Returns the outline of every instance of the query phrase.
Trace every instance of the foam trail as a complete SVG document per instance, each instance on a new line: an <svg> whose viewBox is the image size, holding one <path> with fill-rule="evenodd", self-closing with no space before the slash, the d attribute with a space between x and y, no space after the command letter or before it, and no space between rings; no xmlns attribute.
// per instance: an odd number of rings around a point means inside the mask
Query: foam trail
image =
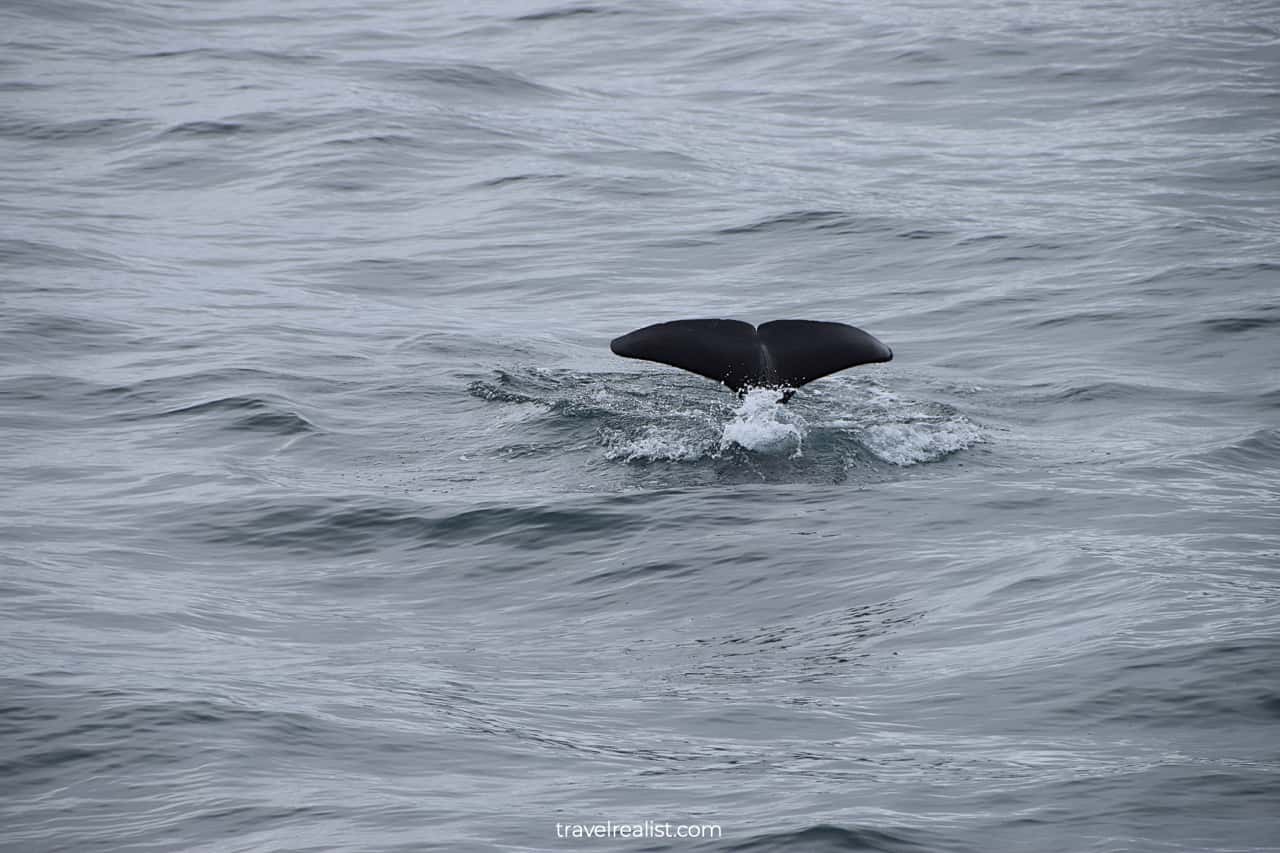
<svg viewBox="0 0 1280 853"><path fill-rule="evenodd" d="M765 453L779 453L790 452L793 459L801 456L806 424L802 417L782 405L780 391L768 389L753 389L745 395L733 418L724 426L720 442L720 451L728 450L734 444L751 451Z"/></svg>

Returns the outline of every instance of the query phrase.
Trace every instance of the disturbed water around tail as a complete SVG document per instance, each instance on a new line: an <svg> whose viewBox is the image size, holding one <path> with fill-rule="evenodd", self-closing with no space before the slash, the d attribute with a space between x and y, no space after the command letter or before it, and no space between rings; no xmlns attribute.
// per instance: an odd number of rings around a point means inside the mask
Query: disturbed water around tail
<svg viewBox="0 0 1280 853"><path fill-rule="evenodd" d="M203 3L21 0L0 7L8 45L0 56L0 475L0 846L14 850L838 850L957 851L1264 850L1280 846L1280 224L1280 18L1273 2L843 3ZM896 360L814 382L783 407L766 392L741 399L695 376L610 355L611 336L679 317L808 318L855 323L892 346ZM693 825L702 838L570 838L571 825Z"/></svg>

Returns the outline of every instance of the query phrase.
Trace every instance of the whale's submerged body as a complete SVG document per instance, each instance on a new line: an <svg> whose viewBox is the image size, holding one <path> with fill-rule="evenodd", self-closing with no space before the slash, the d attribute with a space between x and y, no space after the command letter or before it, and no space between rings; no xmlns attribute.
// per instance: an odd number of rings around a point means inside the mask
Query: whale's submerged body
<svg viewBox="0 0 1280 853"><path fill-rule="evenodd" d="M850 325L834 322L802 320L775 320L756 327L742 321L726 319L690 319L650 325L614 339L609 347L617 355L668 364L717 381L740 393L753 387L794 389L819 378L861 364L891 361L892 350L871 334Z"/></svg>

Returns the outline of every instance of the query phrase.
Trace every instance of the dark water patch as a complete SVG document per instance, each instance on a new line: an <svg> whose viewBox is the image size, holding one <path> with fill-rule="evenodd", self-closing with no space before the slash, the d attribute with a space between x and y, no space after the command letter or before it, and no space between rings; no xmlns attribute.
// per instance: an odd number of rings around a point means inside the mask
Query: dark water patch
<svg viewBox="0 0 1280 853"><path fill-rule="evenodd" d="M225 138L240 136L277 134L299 131L313 131L320 126L331 125L347 129L358 117L348 112L307 112L279 110L236 114L222 119L206 119L183 122L167 128L160 136L165 137L188 138L194 140Z"/></svg>
<svg viewBox="0 0 1280 853"><path fill-rule="evenodd" d="M14 11L34 17L57 21L73 27L92 22L97 26L118 29L142 29L168 26L169 22L162 18L115 3L95 2L88 0L6 0L6 11Z"/></svg>
<svg viewBox="0 0 1280 853"><path fill-rule="evenodd" d="M951 248L963 248L971 250L963 255L952 251L939 262L958 272L962 269L977 270L977 275L1007 277L1012 273L1006 270L992 271L992 264L1060 263L1066 260L1086 261L1094 255L1096 250L1092 243L1083 242L1066 246L1042 240L1031 240L1010 235L995 234L963 239L952 244ZM1046 291L1037 288L1033 298L1038 301L1045 302ZM948 236L955 231L945 231L938 236Z"/></svg>
<svg viewBox="0 0 1280 853"><path fill-rule="evenodd" d="M1239 315L1208 318L1198 321L1200 326L1217 333L1231 334L1271 328L1280 325L1280 305L1267 305L1259 308L1249 315Z"/></svg>
<svg viewBox="0 0 1280 853"><path fill-rule="evenodd" d="M1141 650L1141 661L1131 662L1097 679L1098 688L1066 711L1077 718L1105 719L1156 727L1215 726L1231 721L1238 725L1250 721L1266 724L1275 720L1280 701L1280 643L1273 637L1256 637Z"/></svg>
<svg viewBox="0 0 1280 853"><path fill-rule="evenodd" d="M647 250L655 250L659 251L697 249L716 245L717 241L711 238L673 237L671 238L663 238L645 242L643 247Z"/></svg>
<svg viewBox="0 0 1280 853"><path fill-rule="evenodd" d="M765 218L745 225L734 226L718 229L716 233L727 235L756 233L794 227L817 227L838 228L851 224L854 220L843 212L834 210L799 210Z"/></svg>
<svg viewBox="0 0 1280 853"><path fill-rule="evenodd" d="M1016 512L1029 515L1041 514L1051 508L1057 501L1053 495L1031 495L987 500L980 501L980 505L997 513L1005 513Z"/></svg>
<svg viewBox="0 0 1280 853"><path fill-rule="evenodd" d="M75 406L69 410L81 414L102 414L104 406L110 407L109 422L128 423L174 418L209 417L226 429L292 435L319 431L317 426L297 411L294 404L282 397L238 395L224 397L175 408L164 408L176 395L189 396L193 384L243 386L244 378L280 380L286 377L264 371L230 371L149 380L128 386L109 386L54 374L32 374L0 381L0 401L48 404L55 407Z"/></svg>
<svg viewBox="0 0 1280 853"><path fill-rule="evenodd" d="M996 256L990 259L993 263L1017 263L1040 262L1051 261L1056 259L1053 253L1040 254L1020 252Z"/></svg>
<svg viewBox="0 0 1280 853"><path fill-rule="evenodd" d="M1030 48L1017 45L1016 43L1008 44L994 44L989 43L978 45L977 54L981 56L1004 57L1018 57L1030 55Z"/></svg>
<svg viewBox="0 0 1280 853"><path fill-rule="evenodd" d="M1210 406L1227 396L1230 392L1207 391L1150 384L1141 384L1113 381L1102 381L1084 384L1037 385L1031 387L1048 389L1037 395L1038 399L1053 402L1069 402L1074 403L1118 401L1151 403L1164 407L1174 402L1180 405Z"/></svg>
<svg viewBox="0 0 1280 853"><path fill-rule="evenodd" d="M157 51L138 54L131 58L143 60L164 59L187 59L194 60L193 64L203 65L207 60L219 63L245 63L249 65L256 65L260 63L282 65L309 65L326 59L327 55L316 53L277 51L247 48L243 49L234 49L201 47L188 49Z"/></svg>
<svg viewBox="0 0 1280 853"><path fill-rule="evenodd" d="M259 175L257 170L239 167L235 159L220 153L178 155L163 153L140 154L123 161L106 182L112 186L118 186L120 181L134 181L137 188L165 190L189 190L197 188L211 188L253 182Z"/></svg>
<svg viewBox="0 0 1280 853"><path fill-rule="evenodd" d="M526 174L506 176L487 180L480 182L479 186L498 187L518 183L548 181L562 179L568 176L560 173L549 173L545 174Z"/></svg>
<svg viewBox="0 0 1280 853"><path fill-rule="evenodd" d="M160 404L175 397L188 396L196 389L223 389L243 392L246 385L277 387L284 384L314 393L356 389L364 383L344 381L328 377L246 367L224 367L155 377L124 385L109 385L95 386L94 395L107 399L145 403L149 405ZM164 412L136 412L135 417L157 417ZM287 401L280 400L282 404L293 405ZM228 397L241 396L228 393Z"/></svg>
<svg viewBox="0 0 1280 853"><path fill-rule="evenodd" d="M242 396L234 396L204 402L152 415L136 416L128 419L166 418L211 415L221 419L225 429L263 432L284 435L294 435L316 431L316 427L303 416L289 408L291 404L287 400ZM223 415L231 415L232 419L226 419Z"/></svg>
<svg viewBox="0 0 1280 853"><path fill-rule="evenodd" d="M1257 277L1265 281L1270 280L1280 269L1280 263L1268 262L1254 262L1239 264L1186 264L1169 267L1154 273L1142 276L1125 284L1126 288L1137 288L1146 293L1157 296L1178 295L1186 292L1186 284L1196 284L1211 281L1235 281Z"/></svg>
<svg viewBox="0 0 1280 853"><path fill-rule="evenodd" d="M167 136L189 136L193 137L214 136L230 136L245 130L244 123L206 120L181 123L172 127L163 133Z"/></svg>
<svg viewBox="0 0 1280 853"><path fill-rule="evenodd" d="M136 772L143 767L156 767L181 761L192 742L199 743L213 737L217 726L233 719L234 711L205 702L178 701L153 704L139 704L123 700L120 693L91 690L83 694L67 694L36 683L17 682L9 694L6 711L0 722L12 751L4 766L12 781L11 793L18 794L29 788L38 791L65 780L100 773Z"/></svg>
<svg viewBox="0 0 1280 853"><path fill-rule="evenodd" d="M1031 324L1033 328L1051 328L1081 324L1096 324L1120 321L1133 322L1131 316L1113 311L1084 310L1072 313L1044 319L1036 321Z"/></svg>
<svg viewBox="0 0 1280 853"><path fill-rule="evenodd" d="M1145 789L1141 795L1131 794L1114 805L1114 812L1132 817L1154 834L1169 821L1190 814L1199 815L1202 825L1186 833L1197 840L1182 849L1207 850L1267 850L1274 847L1274 820L1270 826L1256 824L1257 814L1268 811L1280 792L1280 784L1269 765L1272 752L1259 760L1232 766L1232 762L1196 764L1182 767L1166 767L1146 773L1143 781ZM1229 848L1222 846L1215 847L1224 828L1240 826L1251 840ZM1212 792L1215 805L1211 810L1206 808L1205 791Z"/></svg>
<svg viewBox="0 0 1280 853"><path fill-rule="evenodd" d="M271 752L280 760L318 759L327 753L339 758L352 735L345 724L308 714L224 701L175 697L163 691L97 690L74 692L49 687L38 681L13 679L0 718L0 727L10 751L2 766L10 781L10 795L37 794L52 785L67 784L99 774L119 775L200 765L212 761L235 760L248 743ZM378 736L366 731L362 737L375 742Z"/></svg>
<svg viewBox="0 0 1280 853"><path fill-rule="evenodd" d="M1043 87L1050 93L1056 88L1065 88L1071 86L1091 86L1133 82L1134 71L1122 65L1114 64L1101 64L1087 65L1077 62L1069 64L1051 62L1042 64L1018 64L990 75L991 80ZM1100 91L1094 98L1085 101L1086 105L1107 95Z"/></svg>
<svg viewBox="0 0 1280 853"><path fill-rule="evenodd" d="M557 154L557 159L568 160L575 164L598 167L595 173L575 180L575 186L594 189L606 193L642 197L662 196L680 191L686 185L679 177L685 173L705 168L704 160L668 147L642 147L634 144L614 145L606 147L597 146Z"/></svg>
<svg viewBox="0 0 1280 853"><path fill-rule="evenodd" d="M99 144L108 141L127 138L147 129L151 123L142 120L119 117L106 117L58 122L29 118L6 117L0 120L0 137L43 143L72 143L81 142Z"/></svg>
<svg viewBox="0 0 1280 853"><path fill-rule="evenodd" d="M319 821L347 814L350 809L344 806L310 805L284 806L269 806L255 801L245 800L238 803L193 812L188 817L190 824L199 827L198 833L226 837L228 833L243 834L261 834L266 827L277 827L281 824L296 824L312 828Z"/></svg>
<svg viewBox="0 0 1280 853"><path fill-rule="evenodd" d="M495 95L503 97L547 97L563 94L555 88L535 82L517 73L483 65L463 63L448 65L382 61L364 61L348 65L358 70L370 72L387 81L411 84L426 84L473 95Z"/></svg>
<svg viewBox="0 0 1280 853"><path fill-rule="evenodd" d="M964 238L957 241L956 245L961 246L974 245L1010 239L1011 235L999 233L989 233Z"/></svg>
<svg viewBox="0 0 1280 853"><path fill-rule="evenodd" d="M0 555L0 599L16 602L20 599L41 600L47 593L47 588L38 579L40 575L40 568L38 563L14 556ZM0 729L4 724L0 720Z"/></svg>
<svg viewBox="0 0 1280 853"><path fill-rule="evenodd" d="M830 666L870 661L876 655L867 642L920 620L925 614L921 612L904 611L897 602L880 602L809 614L798 621L763 627L749 634L723 636L711 639L699 639L697 643L711 650L715 659L747 657L751 660L733 666L749 665L759 677L776 677L780 672L790 678L827 670ZM773 662L766 660L765 655L781 657Z"/></svg>
<svg viewBox="0 0 1280 853"><path fill-rule="evenodd" d="M452 512L430 504L347 498L301 502L261 501L209 507L197 523L180 524L208 542L246 547L282 549L295 553L358 554L389 547L425 548L463 544L500 544L523 548L555 547L626 530L643 521L617 512L574 508L492 505ZM182 518L189 519L193 513L186 510Z"/></svg>
<svg viewBox="0 0 1280 853"><path fill-rule="evenodd" d="M575 5L546 10L527 14L514 18L515 21L526 22L536 22L557 20L587 16L609 16L623 14L625 9L617 8L609 8L591 5Z"/></svg>
<svg viewBox="0 0 1280 853"><path fill-rule="evenodd" d="M437 286L443 278L439 263L433 260L416 260L398 257L364 257L333 262L325 261L301 264L301 268L316 280L321 280L334 290L361 293L400 292L409 287ZM421 336L424 341L433 341L435 336Z"/></svg>
<svg viewBox="0 0 1280 853"><path fill-rule="evenodd" d="M29 404L39 402L51 402L55 403L91 399L94 395L102 393L102 386L76 377L53 374L30 374L0 379L0 402Z"/></svg>
<svg viewBox="0 0 1280 853"><path fill-rule="evenodd" d="M726 235L761 233L782 230L810 230L828 235L861 235L892 234L902 239L912 240L933 238L947 233L940 230L913 228L902 230L900 222L896 224L892 219L878 215L857 214L836 210L798 210L762 219L752 223L720 229L714 233Z"/></svg>
<svg viewBox="0 0 1280 853"><path fill-rule="evenodd" d="M664 561L652 561L632 564L623 564L613 568L608 568L583 577L575 581L574 585L591 586L602 586L613 588L620 586L628 586L632 583L649 580L659 580L663 582L691 575L697 571L696 567L684 563Z"/></svg>
<svg viewBox="0 0 1280 853"><path fill-rule="evenodd" d="M406 134L390 133L371 134L326 140L324 146L347 147L385 146L405 148L422 146L422 140Z"/></svg>
<svg viewBox="0 0 1280 853"><path fill-rule="evenodd" d="M11 265L16 268L23 267L47 268L54 267L105 269L124 269L129 265L121 258L105 252L57 245L52 243L20 239L0 239L0 264Z"/></svg>
<svg viewBox="0 0 1280 853"><path fill-rule="evenodd" d="M29 359L37 359L62 354L96 351L119 346L122 338L135 336L137 330L130 325L104 319L25 312L11 317L0 328L0 333L7 337L11 345L21 342L21 346L13 346L17 353Z"/></svg>
<svg viewBox="0 0 1280 853"><path fill-rule="evenodd" d="M907 79L896 81L892 84L896 87L910 89L914 89L922 87L939 87L953 85L955 81L949 79L939 78L917 78L915 79Z"/></svg>
<svg viewBox="0 0 1280 853"><path fill-rule="evenodd" d="M838 826L829 824L820 824L799 830L758 835L746 840L715 846L716 850L766 853L801 850L816 853L844 851L882 851L886 853L921 853L927 851L967 851L971 849L932 832L898 828L888 829Z"/></svg>
<svg viewBox="0 0 1280 853"><path fill-rule="evenodd" d="M902 61L907 63L931 65L945 63L949 61L948 57L940 51L924 48L914 48L893 55L888 58L892 61Z"/></svg>

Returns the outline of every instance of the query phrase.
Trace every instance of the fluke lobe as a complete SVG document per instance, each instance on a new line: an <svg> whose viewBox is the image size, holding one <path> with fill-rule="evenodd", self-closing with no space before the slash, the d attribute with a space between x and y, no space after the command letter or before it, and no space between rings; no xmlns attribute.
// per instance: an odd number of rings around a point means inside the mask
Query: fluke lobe
<svg viewBox="0 0 1280 853"><path fill-rule="evenodd" d="M893 350L869 333L844 323L802 320L775 320L756 327L742 321L726 319L692 319L653 324L614 339L609 346L616 355L668 364L720 382L739 393L753 387L794 389L816 379L860 364L891 361Z"/></svg>

